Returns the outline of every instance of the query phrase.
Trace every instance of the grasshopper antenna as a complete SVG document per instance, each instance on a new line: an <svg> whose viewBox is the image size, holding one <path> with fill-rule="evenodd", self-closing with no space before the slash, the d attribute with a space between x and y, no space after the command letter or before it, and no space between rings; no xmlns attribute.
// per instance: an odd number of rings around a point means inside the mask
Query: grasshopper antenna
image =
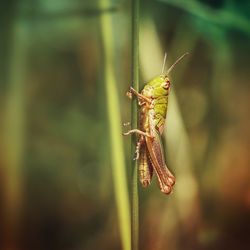
<svg viewBox="0 0 250 250"><path fill-rule="evenodd" d="M162 67L161 76L163 74L165 66L167 55L166 51L165 53Z"/></svg>
<svg viewBox="0 0 250 250"><path fill-rule="evenodd" d="M167 71L166 75L168 75L176 65L177 64L187 55L190 53L187 52L185 53L175 61L172 65Z"/></svg>

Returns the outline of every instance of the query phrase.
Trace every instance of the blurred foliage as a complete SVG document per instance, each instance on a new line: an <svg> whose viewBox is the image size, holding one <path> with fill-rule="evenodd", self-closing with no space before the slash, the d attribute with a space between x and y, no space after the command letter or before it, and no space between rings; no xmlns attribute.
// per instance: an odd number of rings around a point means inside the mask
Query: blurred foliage
<svg viewBox="0 0 250 250"><path fill-rule="evenodd" d="M131 83L131 7L128 1L111 1L111 5L100 9L98 1L87 1L10 0L1 2L0 15L0 113L1 117L0 170L0 249L42 249L121 249L121 241L111 163L112 156L124 153L116 148L111 149L107 104L104 81L104 62L100 20L102 15L112 15L113 42L113 61L111 66L114 73L122 120L129 121L131 104L124 94ZM141 0L140 62L141 72L141 86L152 77L160 73L164 52L168 53L168 66L187 50L191 55L171 72L172 88L165 137L167 163L178 179L172 196L163 196L158 189L155 179L148 189L140 189L140 249L198 250L209 249L248 249L250 226L250 180L249 155L250 137L249 100L250 6L249 1L219 0L174 0L147 1ZM130 152L128 139L124 139L128 178L130 175Z"/></svg>

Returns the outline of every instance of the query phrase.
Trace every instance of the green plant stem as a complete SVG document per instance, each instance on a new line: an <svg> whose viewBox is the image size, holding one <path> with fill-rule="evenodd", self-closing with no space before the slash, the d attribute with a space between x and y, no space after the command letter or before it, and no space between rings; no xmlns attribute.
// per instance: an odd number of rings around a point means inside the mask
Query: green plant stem
<svg viewBox="0 0 250 250"><path fill-rule="evenodd" d="M122 245L122 249L127 250L131 250L130 217L129 197L128 188L126 177L125 158L123 150L122 137L121 122L118 93L116 85L113 63L113 52L114 50L112 24L112 17L109 13L101 14L101 27L104 58L104 77L106 92L109 127L109 131L111 150L111 158L113 178L113 183L116 203L118 216L118 220ZM100 7L105 8L111 5L111 0L100 0Z"/></svg>
<svg viewBox="0 0 250 250"><path fill-rule="evenodd" d="M132 0L132 87L138 91L139 87L139 0ZM132 165L132 179L131 177L132 182L131 203L131 228L132 250L137 250L139 247L139 208L138 187L137 162L132 160L131 167ZM137 127L137 102L135 99L132 101L131 120L131 128ZM135 143L133 139L131 142L131 155L134 155L135 149Z"/></svg>

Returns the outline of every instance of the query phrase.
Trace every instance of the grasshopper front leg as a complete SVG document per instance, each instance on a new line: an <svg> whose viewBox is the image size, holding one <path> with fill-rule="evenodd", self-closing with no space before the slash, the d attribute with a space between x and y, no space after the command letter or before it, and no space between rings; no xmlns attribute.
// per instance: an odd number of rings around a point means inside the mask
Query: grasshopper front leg
<svg viewBox="0 0 250 250"><path fill-rule="evenodd" d="M139 104L138 102L139 106L145 105L143 104L147 103L150 104L152 103L151 99L143 95L138 92L132 87L131 86L129 92L127 92L127 96L131 99L132 98L132 94L138 98Z"/></svg>

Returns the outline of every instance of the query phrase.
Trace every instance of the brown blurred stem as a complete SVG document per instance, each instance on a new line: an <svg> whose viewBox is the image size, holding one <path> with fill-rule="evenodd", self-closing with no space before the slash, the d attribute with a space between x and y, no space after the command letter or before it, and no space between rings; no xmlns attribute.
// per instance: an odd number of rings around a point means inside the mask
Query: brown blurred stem
<svg viewBox="0 0 250 250"><path fill-rule="evenodd" d="M4 128L1 143L4 149L4 170L5 178L4 193L3 212L4 238L3 249L18 249L18 242L21 210L22 208L22 172L23 152L25 144L25 78L26 68L27 50L28 42L26 38L28 37L27 29L24 23L19 23L14 20L12 33L11 34L11 43L10 47L8 77L7 79L8 87L6 94L5 113L4 120Z"/></svg>

